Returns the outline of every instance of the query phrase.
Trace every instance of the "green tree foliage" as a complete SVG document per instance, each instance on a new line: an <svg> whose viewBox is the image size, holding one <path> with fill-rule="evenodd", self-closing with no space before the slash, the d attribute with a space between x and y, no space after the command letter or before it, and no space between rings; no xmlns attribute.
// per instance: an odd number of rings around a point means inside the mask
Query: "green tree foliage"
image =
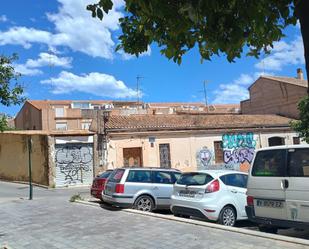
<svg viewBox="0 0 309 249"><path fill-rule="evenodd" d="M133 1L135 0L126 0L126 5L125 9L128 14L119 20L122 30L122 34L119 38L121 43L118 47L128 53L137 55L147 50L149 44L156 42L162 48L161 51L167 58L172 59L177 63L181 63L182 55L197 45L202 59L210 60L213 55L226 54L229 61L233 61L236 57L240 57L243 51L243 46L248 46L248 55L258 56L261 50L268 51L274 42L279 40L284 36L282 31L288 24L296 24L296 19L293 13L295 8L291 4L292 0L283 0L279 1L273 0L247 1L249 0L171 0L167 1L153 0ZM98 3L87 6L88 10L92 11L92 16L102 19L104 11L106 14L112 8L113 4L111 0L100 0Z"/></svg>
<svg viewBox="0 0 309 249"><path fill-rule="evenodd" d="M14 105L23 103L25 99L23 96L23 88L18 82L20 75L19 73L15 72L14 68L12 64L19 57L15 54L11 55L13 56L8 56L0 55L0 104L7 106ZM6 116L2 116L0 122L0 130L2 131L7 128Z"/></svg>
<svg viewBox="0 0 309 249"><path fill-rule="evenodd" d="M308 144L309 142L309 96L306 96L300 101L298 107L300 111L300 120L296 121L293 121L291 124L292 128L299 133L300 137L304 139Z"/></svg>
<svg viewBox="0 0 309 249"><path fill-rule="evenodd" d="M180 65L183 55L193 48L197 46L202 60L210 60L215 55L226 55L227 60L232 62L244 53L250 56L258 57L263 52L268 53L274 42L284 37L283 29L290 24L295 25L299 19L304 44L307 76L309 73L309 0L303 0L196 0L143 0L139 1L125 0L125 16L119 19L122 32L119 38L120 42L116 49L123 49L126 53L138 55L147 50L149 45L155 41L161 49L161 53ZM113 4L111 0L97 0L97 2L87 6L93 17L97 17L102 20L105 13L112 9ZM308 122L301 120L303 129L308 129ZM309 109L299 109L303 113L308 113ZM306 108L301 103L298 108Z"/></svg>

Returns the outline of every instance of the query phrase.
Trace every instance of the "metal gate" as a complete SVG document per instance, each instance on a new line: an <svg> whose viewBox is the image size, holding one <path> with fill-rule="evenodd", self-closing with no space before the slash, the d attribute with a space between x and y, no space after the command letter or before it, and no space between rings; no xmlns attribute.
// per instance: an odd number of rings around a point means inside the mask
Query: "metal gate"
<svg viewBox="0 0 309 249"><path fill-rule="evenodd" d="M93 177L93 144L78 143L70 144L55 144L55 148L56 178L56 187L64 186L77 185L90 185L92 181Z"/></svg>

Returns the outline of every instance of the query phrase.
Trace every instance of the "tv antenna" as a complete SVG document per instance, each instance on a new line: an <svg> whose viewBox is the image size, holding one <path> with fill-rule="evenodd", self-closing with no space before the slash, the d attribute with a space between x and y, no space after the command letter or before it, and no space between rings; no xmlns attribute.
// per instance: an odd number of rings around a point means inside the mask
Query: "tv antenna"
<svg viewBox="0 0 309 249"><path fill-rule="evenodd" d="M206 80L204 80L203 83L204 90L204 94L205 102L206 112L208 112L208 106L207 95L207 91L206 86L209 82Z"/></svg>
<svg viewBox="0 0 309 249"><path fill-rule="evenodd" d="M144 78L143 76L137 75L136 80L136 87L137 101L137 109L139 109L139 104L140 98L139 93L140 89L139 91L140 87L140 80Z"/></svg>

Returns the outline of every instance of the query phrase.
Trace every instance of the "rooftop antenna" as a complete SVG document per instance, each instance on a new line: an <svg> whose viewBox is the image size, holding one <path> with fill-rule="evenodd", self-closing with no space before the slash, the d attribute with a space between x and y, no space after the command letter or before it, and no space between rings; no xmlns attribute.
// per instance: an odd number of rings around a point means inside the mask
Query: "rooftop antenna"
<svg viewBox="0 0 309 249"><path fill-rule="evenodd" d="M141 79L145 77L138 75L137 74L136 80L137 78L136 85L137 100L137 109L139 109L139 104L140 98L139 94L140 82Z"/></svg>
<svg viewBox="0 0 309 249"><path fill-rule="evenodd" d="M206 86L209 82L206 80L203 81L204 92L205 104L207 114L208 112L208 108L207 93Z"/></svg>

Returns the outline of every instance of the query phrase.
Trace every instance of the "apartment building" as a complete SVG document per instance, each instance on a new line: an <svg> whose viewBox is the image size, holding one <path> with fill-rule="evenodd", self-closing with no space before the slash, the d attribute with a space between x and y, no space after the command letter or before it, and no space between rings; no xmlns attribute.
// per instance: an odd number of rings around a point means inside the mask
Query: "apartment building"
<svg viewBox="0 0 309 249"><path fill-rule="evenodd" d="M91 118L84 118L82 114L82 109L99 109L103 106L108 106L111 102L102 100L90 101L57 100L27 100L15 118L15 125L16 129L23 130L47 130L51 131L56 130L88 130L91 124L92 120Z"/></svg>
<svg viewBox="0 0 309 249"><path fill-rule="evenodd" d="M111 115L116 115L125 116L139 114L147 114L158 115L163 114L204 113L239 113L239 105L213 105L207 106L207 110L203 103L186 103L182 102L174 103L148 103L133 101L119 101L97 100L86 101L84 100L27 100L15 118L15 128L21 130L46 130L50 131L59 130L89 130L92 120L97 118L100 113L98 110L104 110L108 109Z"/></svg>
<svg viewBox="0 0 309 249"><path fill-rule="evenodd" d="M241 114L275 114L287 117L295 118L297 119L299 115L298 107L298 103L300 99L306 96L308 87L308 81L304 79L303 73L301 69L297 69L297 77L295 78L288 77L268 76L262 76L257 79L249 88L250 99L241 101Z"/></svg>

